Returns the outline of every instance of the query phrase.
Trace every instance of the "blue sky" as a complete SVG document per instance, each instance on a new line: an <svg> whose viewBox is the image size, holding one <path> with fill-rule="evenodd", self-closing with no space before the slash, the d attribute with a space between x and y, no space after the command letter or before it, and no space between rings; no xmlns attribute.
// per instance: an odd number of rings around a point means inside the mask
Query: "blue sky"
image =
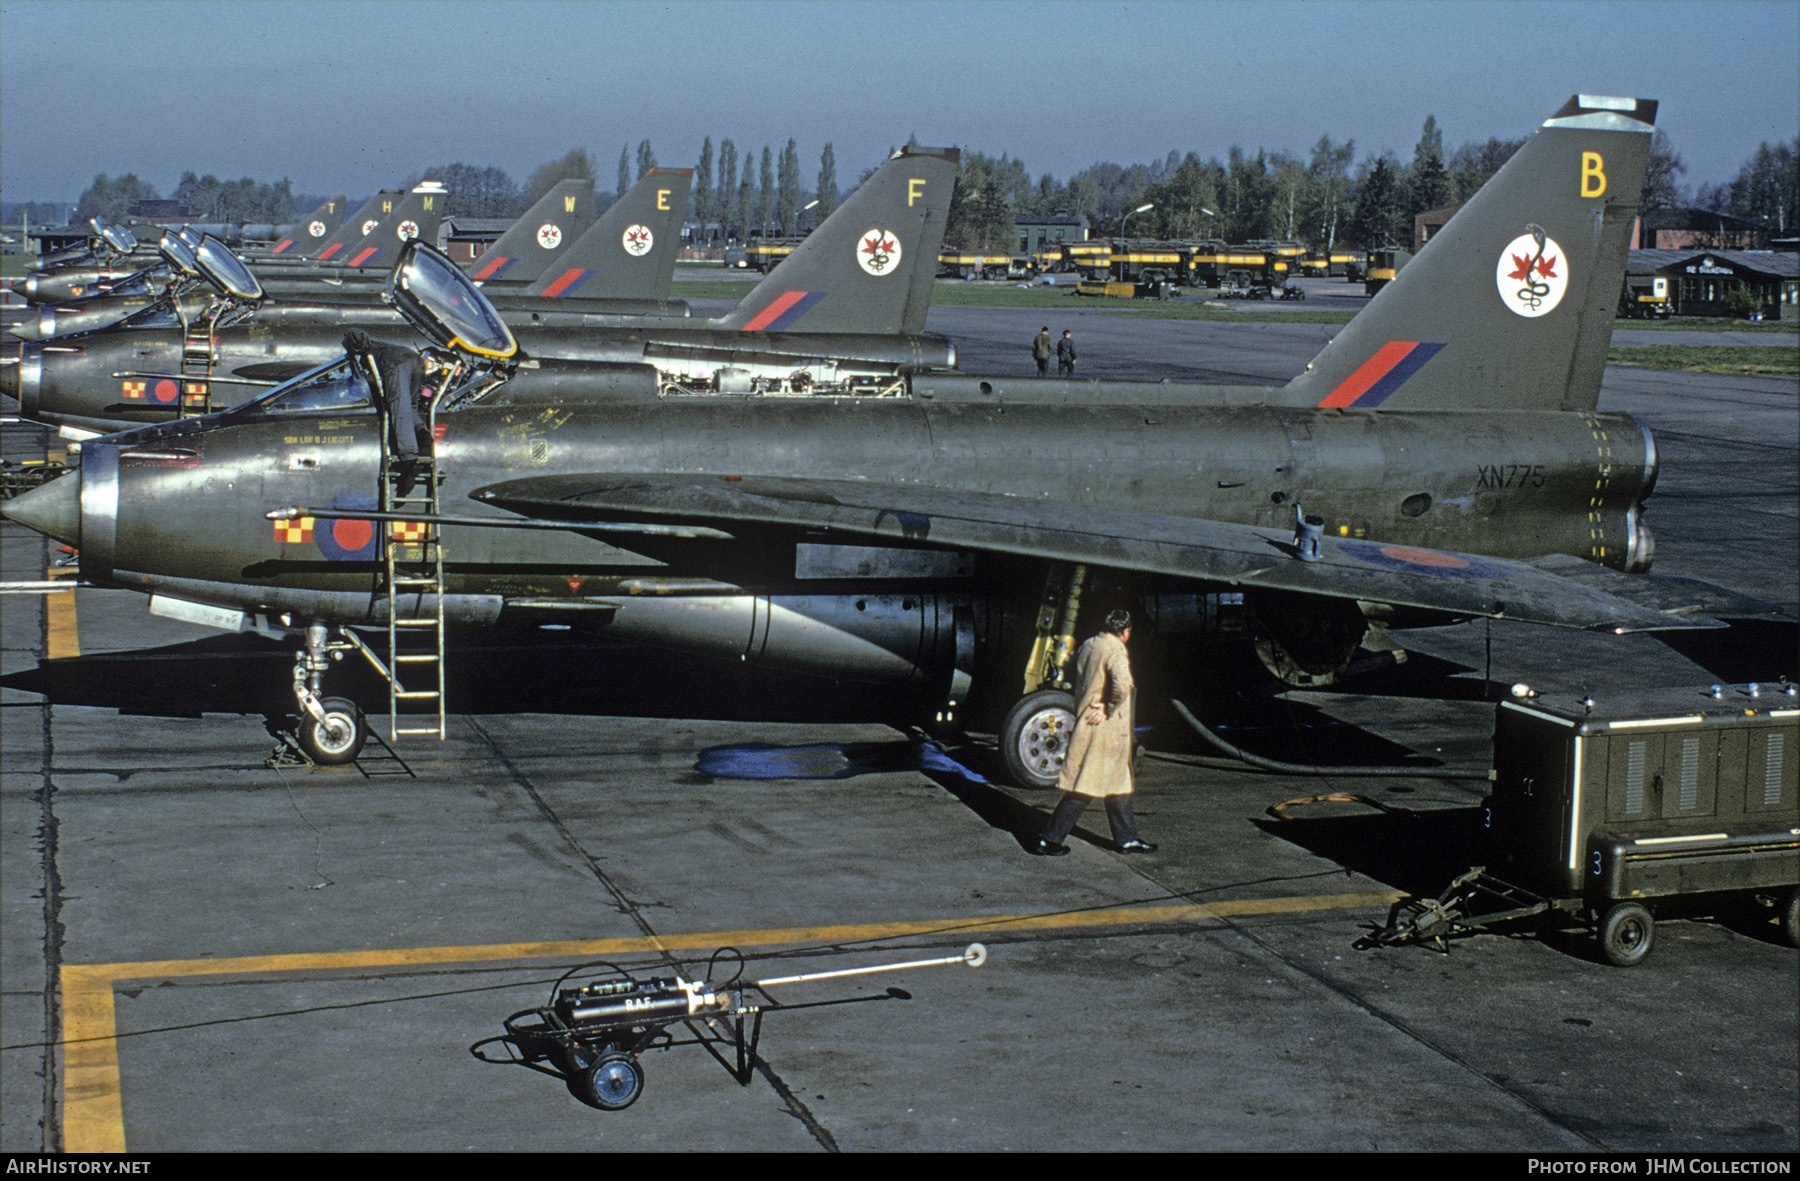
<svg viewBox="0 0 1800 1181"><path fill-rule="evenodd" d="M1305 153L1321 134L1354 139L1359 159L1387 149L1409 160L1426 114L1436 116L1447 144L1524 136L1574 91L1654 97L1690 184L1729 180L1759 144L1800 135L1800 6L1790 0L1532 3L1214 2L788 0L751 2L384 0L379 2L0 0L0 192L9 200L73 200L97 173L135 172L167 194L185 168L226 178L291 179L296 192L364 194L454 160L504 168L517 180L573 147L588 148L609 187L621 147L649 138L662 166L693 166L704 138L732 138L743 153L796 140L808 183L829 140L844 184L908 139L1020 157L1031 174L1067 177L1094 161L1151 162L1173 150L1223 158L1232 145Z"/></svg>

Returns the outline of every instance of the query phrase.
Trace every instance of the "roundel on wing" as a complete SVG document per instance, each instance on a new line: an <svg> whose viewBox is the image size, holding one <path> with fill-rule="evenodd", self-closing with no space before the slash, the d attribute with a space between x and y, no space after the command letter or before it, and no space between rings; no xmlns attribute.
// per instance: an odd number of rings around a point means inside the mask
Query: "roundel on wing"
<svg viewBox="0 0 1800 1181"><path fill-rule="evenodd" d="M410 219L402 221L396 229L401 240L409 241L417 237L419 233L418 223Z"/></svg>
<svg viewBox="0 0 1800 1181"><path fill-rule="evenodd" d="M654 243L654 235L649 227L641 224L634 224L626 229L622 237L622 244L627 253L635 257L641 257L650 251Z"/></svg>
<svg viewBox="0 0 1800 1181"><path fill-rule="evenodd" d="M1472 555L1463 555L1416 547L1361 540L1338 540L1337 547L1357 560L1384 569L1431 577L1454 578L1504 578L1509 573L1504 566Z"/></svg>
<svg viewBox="0 0 1800 1181"><path fill-rule="evenodd" d="M869 275L879 276L893 273L897 268L903 252L898 236L876 227L861 234L856 247L856 258L859 266Z"/></svg>
<svg viewBox="0 0 1800 1181"><path fill-rule="evenodd" d="M317 237L323 237L326 231L326 226L322 221L314 219L308 226L308 232L310 236Z"/></svg>
<svg viewBox="0 0 1800 1181"><path fill-rule="evenodd" d="M555 250L560 244L563 237L560 227L553 223L546 223L537 229L536 238L539 245L546 250Z"/></svg>
<svg viewBox="0 0 1800 1181"><path fill-rule="evenodd" d="M1499 294L1509 310L1522 317L1535 318L1548 314L1559 304L1570 283L1567 256L1558 243L1533 225L1528 233L1518 236L1502 250L1496 268L1496 283Z"/></svg>
<svg viewBox="0 0 1800 1181"><path fill-rule="evenodd" d="M380 534L374 522L365 519L347 518L327 519L321 518L315 523L314 540L324 557L331 561L373 561L378 558ZM378 506L375 498L366 494L348 494L333 498L326 507L330 509L374 511Z"/></svg>

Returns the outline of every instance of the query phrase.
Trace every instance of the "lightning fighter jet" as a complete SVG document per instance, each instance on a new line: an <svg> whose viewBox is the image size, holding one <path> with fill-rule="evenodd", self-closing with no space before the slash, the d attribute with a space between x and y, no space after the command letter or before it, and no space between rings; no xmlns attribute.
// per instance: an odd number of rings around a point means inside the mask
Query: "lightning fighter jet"
<svg viewBox="0 0 1800 1181"><path fill-rule="evenodd" d="M221 627L269 626L303 638L294 672L303 745L317 761L353 759L367 725L357 704L326 696L323 678L334 651L358 650L387 675L397 733L412 702L443 707L441 665L406 663L405 635L441 636L446 627L566 624L739 663L912 687L929 707L953 709L983 678L1014 702L1001 737L1008 763L1022 780L1053 782L1072 703L1060 686L1077 619L1055 608L1080 594L1133 601L1159 652L1181 652L1238 595L1272 667L1324 678L1343 668L1371 626L1483 617L1618 632L1706 626L1707 587L1641 577L1653 554L1641 513L1659 466L1651 435L1634 417L1596 411L1599 383L1652 129L1654 102L1580 95L1568 101L1385 290L1293 382L1274 388L1003 379L932 373L857 395L758 396L733 388L680 391L635 365L529 362L495 312L442 256L409 247L389 290L428 337L437 371L428 474L404 493L388 448L377 372L345 357L223 414L137 429L84 444L80 471L9 502L6 515L78 548L85 581L148 593L154 610L209 612ZM760 328L803 302L802 296L744 312ZM861 241L873 266L891 238L877 222Z"/></svg>
<svg viewBox="0 0 1800 1181"><path fill-rule="evenodd" d="M591 315L686 316L686 304L668 298L691 170L652 170L595 222L591 182L561 181L484 254L466 267L483 286L495 306L524 323L585 327ZM332 272L258 270L260 286L275 302L261 309L264 321L338 323L401 324L403 319L380 301L382 276L340 268ZM24 340L42 340L112 327L168 296L171 265L166 261L110 285L107 294L12 312L0 311L9 334ZM198 322L207 316L213 293L202 284L186 286L184 303L136 318L132 327Z"/></svg>
<svg viewBox="0 0 1800 1181"><path fill-rule="evenodd" d="M506 299L525 355L534 361L579 360L651 366L669 388L740 392L848 389L893 382L903 372L955 365L950 341L922 333L959 157L957 150L913 148L895 154L731 312L714 321L624 316L592 311L560 294ZM18 398L27 417L90 433L207 410L250 389L277 384L337 357L346 326L395 322L391 309L367 305L231 307L229 326L208 317L181 319L178 308L145 309L111 329L24 344L20 363L0 369L0 391ZM662 222L632 223L619 232L623 240ZM203 396L191 406L181 388L197 387ZM226 269L247 269L220 255ZM141 397L143 382L158 397Z"/></svg>

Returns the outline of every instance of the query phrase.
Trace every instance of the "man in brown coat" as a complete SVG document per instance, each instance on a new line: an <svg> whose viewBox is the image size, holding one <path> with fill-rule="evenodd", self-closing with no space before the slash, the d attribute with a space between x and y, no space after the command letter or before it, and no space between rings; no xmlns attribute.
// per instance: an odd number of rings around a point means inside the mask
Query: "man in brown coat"
<svg viewBox="0 0 1800 1181"><path fill-rule="evenodd" d="M1108 616L1104 629L1083 644L1076 656L1076 722L1057 787L1065 794L1031 851L1034 855L1055 856L1069 852L1063 842L1088 804L1096 797L1104 800L1114 839L1123 853L1149 853L1157 847L1138 838L1131 802L1134 742L1134 688L1126 647L1132 626L1129 613L1120 609Z"/></svg>

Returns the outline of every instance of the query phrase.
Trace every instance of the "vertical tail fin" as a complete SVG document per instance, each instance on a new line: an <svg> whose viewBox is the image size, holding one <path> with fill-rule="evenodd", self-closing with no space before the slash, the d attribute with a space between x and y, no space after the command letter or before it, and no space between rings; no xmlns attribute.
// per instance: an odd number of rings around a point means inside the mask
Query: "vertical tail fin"
<svg viewBox="0 0 1800 1181"><path fill-rule="evenodd" d="M327 237L312 257L319 261L341 263L353 252L353 248L378 226L383 216L382 206L384 202L390 204L402 195L400 190L381 190L352 214L343 219L336 230Z"/></svg>
<svg viewBox="0 0 1800 1181"><path fill-rule="evenodd" d="M657 169L648 170L635 186L617 201L524 291L528 296L638 300L666 302L669 295L672 273L690 194L692 169Z"/></svg>
<svg viewBox="0 0 1800 1181"><path fill-rule="evenodd" d="M406 242L417 238L435 246L447 195L442 185L435 181L423 181L398 201L391 198L383 200L382 219L349 253L344 263L352 267L382 267L391 265Z"/></svg>
<svg viewBox="0 0 1800 1181"><path fill-rule="evenodd" d="M306 216L298 219L270 250L270 254L290 254L296 257L315 257L342 222L347 198L340 195L326 201Z"/></svg>
<svg viewBox="0 0 1800 1181"><path fill-rule="evenodd" d="M889 159L715 326L726 330L916 334L923 331L960 156L959 149L907 147Z"/></svg>
<svg viewBox="0 0 1800 1181"><path fill-rule="evenodd" d="M474 281L522 286L534 282L566 254L593 223L594 191L592 179L582 178L559 181L476 260L467 266Z"/></svg>
<svg viewBox="0 0 1800 1181"><path fill-rule="evenodd" d="M1645 172L1657 104L1653 100L1574 95L1521 148L1276 398L1282 404L1354 408L1592 410L1596 403Z"/></svg>

